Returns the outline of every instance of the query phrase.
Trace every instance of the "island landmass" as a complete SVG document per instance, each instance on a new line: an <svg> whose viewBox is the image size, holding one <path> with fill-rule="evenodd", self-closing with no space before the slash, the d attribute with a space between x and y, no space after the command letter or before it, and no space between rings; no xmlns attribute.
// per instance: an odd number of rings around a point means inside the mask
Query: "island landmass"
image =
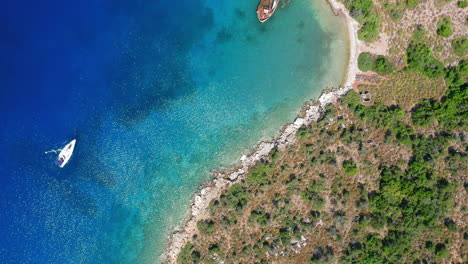
<svg viewBox="0 0 468 264"><path fill-rule="evenodd" d="M215 175L195 196L184 224L171 234L162 262L184 263L463 263L467 261L466 246L468 237L466 195L467 166L468 74L468 15L465 1L327 0L333 12L344 19L348 27L349 43L348 69L341 88L325 90L316 102L307 103L296 120L283 128L279 137L271 142L261 142L251 154L242 156L239 166Z"/></svg>

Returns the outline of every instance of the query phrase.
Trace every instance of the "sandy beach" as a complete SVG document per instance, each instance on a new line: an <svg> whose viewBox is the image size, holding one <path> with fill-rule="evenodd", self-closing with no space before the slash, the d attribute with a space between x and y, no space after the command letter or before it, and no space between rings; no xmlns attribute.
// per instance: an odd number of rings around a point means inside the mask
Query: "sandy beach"
<svg viewBox="0 0 468 264"><path fill-rule="evenodd" d="M339 3L335 0L327 0L334 14L343 18L347 26L349 42L349 57L347 69L342 86L329 92L323 92L316 102L307 103L303 110L303 114L296 118L294 122L282 128L281 135L271 142L260 142L249 155L243 155L240 159L241 165L233 169L229 172L215 174L213 179L205 184L195 195L191 203L189 211L182 226L178 227L168 238L167 249L156 263L177 263L177 257L182 248L191 237L197 233L197 222L209 217L208 207L211 200L218 197L227 188L233 184L240 181L246 177L248 171L257 161L268 156L273 148L283 149L289 144L295 142L295 135L298 129L303 125L307 125L317 120L325 106L331 103L335 103L337 99L346 93L353 85L359 72L357 65L357 58L361 49L363 44L357 39L357 32L360 24L350 17L349 13L342 3Z"/></svg>

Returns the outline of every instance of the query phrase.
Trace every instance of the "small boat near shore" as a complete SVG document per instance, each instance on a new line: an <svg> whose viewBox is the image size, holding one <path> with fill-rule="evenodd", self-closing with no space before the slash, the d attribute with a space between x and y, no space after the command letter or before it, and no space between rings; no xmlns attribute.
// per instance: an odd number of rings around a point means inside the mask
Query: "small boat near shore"
<svg viewBox="0 0 468 264"><path fill-rule="evenodd" d="M60 168L62 168L67 164L71 157L73 153L76 142L76 139L74 139L64 147L60 152L55 162Z"/></svg>
<svg viewBox="0 0 468 264"><path fill-rule="evenodd" d="M257 14L259 21L263 23L264 22L268 20L273 14L278 6L280 0L260 0L260 2L257 9Z"/></svg>

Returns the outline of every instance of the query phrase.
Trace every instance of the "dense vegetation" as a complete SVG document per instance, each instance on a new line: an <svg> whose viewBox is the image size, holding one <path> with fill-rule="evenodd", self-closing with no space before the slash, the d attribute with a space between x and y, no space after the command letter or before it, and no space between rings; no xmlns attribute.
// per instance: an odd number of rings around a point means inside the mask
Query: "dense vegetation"
<svg viewBox="0 0 468 264"><path fill-rule="evenodd" d="M434 245L425 249L414 249L412 244L420 238L422 233L429 231L436 233L444 231L441 223L449 222L453 224L453 220L444 218L453 205L453 194L455 187L454 183L439 175L433 168L442 159L450 159L453 153L445 152L449 146L450 134L442 133L435 137L433 136L428 137L417 135L410 126L405 133L410 136L407 144L412 147L413 156L408 163L407 169L403 170L397 166L384 164L380 169L380 177L379 190L369 195L369 203L370 215L363 216L360 220L373 226L379 231L385 226L388 234L382 238L377 232L366 235L362 242L350 243L343 259L347 262L362 263L398 263L407 255L410 261L419 263L427 253L434 255L434 260L438 261L448 255L447 251L449 240L438 243L428 240L425 244ZM454 124L449 121L448 129L456 129L465 126L464 122L468 117L468 95L465 87L452 87L446 94L446 101L442 103L423 100L419 108L428 111L421 111L420 116L426 113L428 117L434 118L434 108L441 109L445 103L445 109L452 109L458 107L464 109L452 114L446 111L447 115L453 115L456 120ZM351 92L348 96L349 104L354 113L364 121L368 115L372 121L376 116L381 116L380 111L370 111L371 108L363 107L358 103L357 96ZM413 124L417 126L426 125L428 118L416 119L413 113ZM394 133L392 128L388 127L387 135ZM388 107L384 112L392 110ZM456 227L452 226L453 231L456 231Z"/></svg>
<svg viewBox="0 0 468 264"><path fill-rule="evenodd" d="M459 8L464 8L468 7L468 2L466 1L459 1L458 0L457 5Z"/></svg>
<svg viewBox="0 0 468 264"><path fill-rule="evenodd" d="M370 71L374 71L381 75L387 75L391 73L392 71L392 66L390 62L384 56L378 55L380 56L375 56L369 53L365 52L364 52L359 55L358 60L358 66L361 71L365 72Z"/></svg>
<svg viewBox="0 0 468 264"><path fill-rule="evenodd" d="M443 128L449 129L455 127L461 127L466 129L467 110L464 106L468 97L466 89L465 81L468 77L468 61L464 60L460 61L456 67L449 67L445 68L442 63L436 60L433 56L429 48L423 44L416 44L412 43L407 49L408 65L408 69L414 71L421 73L431 78L444 76L447 85L451 87L444 97L444 101L442 103L425 99L421 100L420 104L416 106L413 112L412 119L414 124L420 126L429 126L433 124L436 119Z"/></svg>
<svg viewBox="0 0 468 264"><path fill-rule="evenodd" d="M379 35L381 23L379 16L373 12L373 5L374 5L372 0L342 0L348 10L350 10L350 15L360 23L363 24L361 28L358 32L358 38L363 41L370 42L377 40Z"/></svg>

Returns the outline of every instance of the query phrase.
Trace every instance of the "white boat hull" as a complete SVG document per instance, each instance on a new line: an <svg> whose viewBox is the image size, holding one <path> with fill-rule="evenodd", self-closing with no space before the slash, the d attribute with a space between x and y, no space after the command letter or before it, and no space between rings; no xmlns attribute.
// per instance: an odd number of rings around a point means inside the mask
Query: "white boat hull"
<svg viewBox="0 0 468 264"><path fill-rule="evenodd" d="M64 147L59 154L57 158L56 163L60 168L62 168L67 164L71 157L73 153L76 142L76 139L74 139Z"/></svg>

